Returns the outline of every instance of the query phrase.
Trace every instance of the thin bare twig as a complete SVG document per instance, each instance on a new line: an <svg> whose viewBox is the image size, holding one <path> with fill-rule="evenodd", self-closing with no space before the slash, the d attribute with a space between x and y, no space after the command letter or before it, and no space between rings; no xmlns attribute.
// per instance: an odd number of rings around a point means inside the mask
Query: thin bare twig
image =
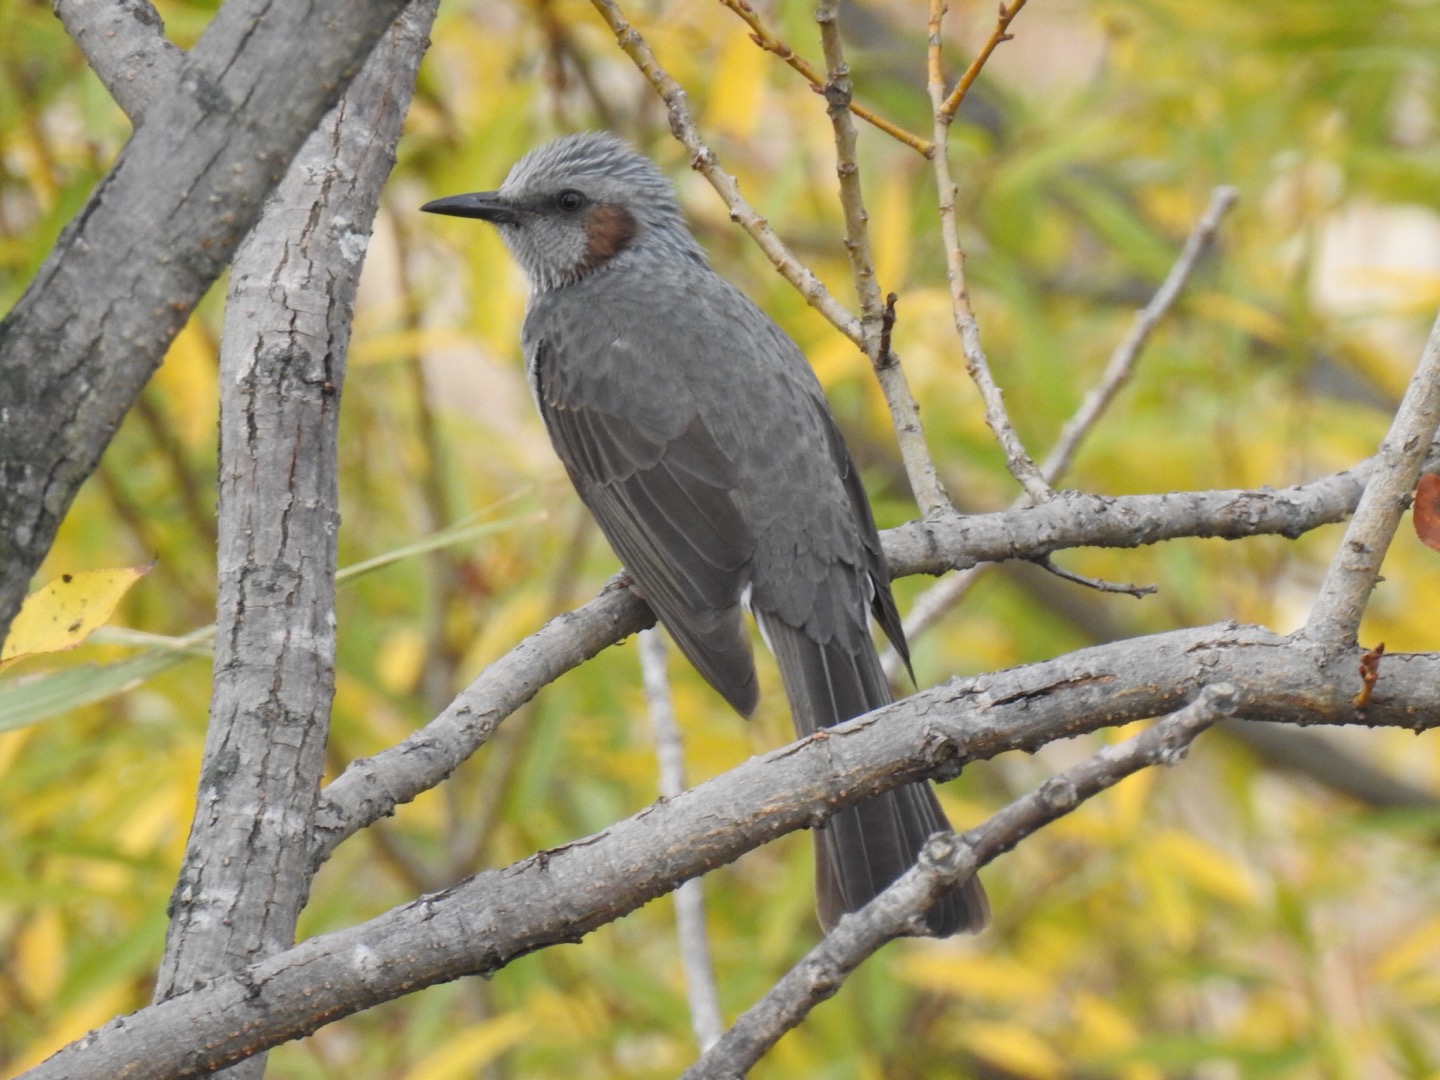
<svg viewBox="0 0 1440 1080"><path fill-rule="evenodd" d="M1061 434L1041 468L1042 477L1051 485L1057 484L1069 468L1078 449L1133 374L1135 366L1157 323L1169 311L1189 280L1204 253L1208 250L1222 221L1237 199L1236 189L1222 185L1213 191L1210 201L1154 297L1137 313L1129 333L1113 352L1100 379L1062 429ZM923 592L912 605L903 627L908 641L916 639L957 605L987 567L979 566L946 576ZM899 670L899 656L888 648L883 658L887 673L893 677ZM1012 510L1027 504L1027 497L1023 496L1012 502Z"/></svg>
<svg viewBox="0 0 1440 1080"><path fill-rule="evenodd" d="M1303 631L1305 637L1324 646L1344 648L1355 644L1366 601L1379 579L1379 569L1416 484L1440 422L1440 315L1436 319L1417 367L1390 428L1379 449L1376 469L1367 485L1319 591L1316 602Z"/></svg>
<svg viewBox="0 0 1440 1080"><path fill-rule="evenodd" d="M938 834L930 839L918 865L858 913L847 916L724 1035L718 1043L682 1075L682 1080L728 1080L745 1075L785 1032L799 1024L818 1003L834 995L857 966L892 938L906 933L909 927L943 892L1042 827L1077 808L1083 802L1145 767L1178 763L1198 733L1234 711L1238 691L1227 683L1204 687L1195 700L1131 740L1104 749L1006 806L981 826L961 834Z"/></svg>
<svg viewBox="0 0 1440 1080"><path fill-rule="evenodd" d="M941 23L946 9L944 0L931 0L927 59L928 87L932 103L936 151L931 157L936 179L939 217L946 258L954 322L959 335L967 371L982 397L986 420L1006 456L1008 469L1034 503L1050 499L1053 493L1022 444L1006 412L1002 393L994 381L980 341L979 328L970 303L964 275L964 253L959 241L955 210L956 186L951 177L948 160L948 136L953 113L948 113L941 57ZM970 66L978 73L981 56ZM1002 18L1007 27L1009 22L1002 7ZM1024 0L1016 0L1015 11Z"/></svg>
<svg viewBox="0 0 1440 1080"><path fill-rule="evenodd" d="M1230 185L1214 188L1208 207L1197 222L1161 286L1147 304L1137 312L1129 333L1113 352L1099 381L1090 391L1076 412L1067 422L1041 469L1042 474L1052 485L1066 472L1079 445L1130 378L1140 354L1158 323L1178 299L1202 257L1210 247L1221 223L1238 198L1238 190Z"/></svg>
<svg viewBox="0 0 1440 1080"><path fill-rule="evenodd" d="M693 877L679 886L674 895L677 935L685 976L692 1028L703 1053L722 1036L725 1028L717 991L706 926L702 880ZM666 668L666 647L662 630L656 626L639 634L639 653L648 713L656 749L660 795L667 799L679 796L686 788L682 738L676 718Z"/></svg>
<svg viewBox="0 0 1440 1080"><path fill-rule="evenodd" d="M1101 592L1118 593L1130 595L1138 599L1156 592L1156 586L1113 582L1076 573L1055 565L1049 556L1034 560L1034 563L1060 579Z"/></svg>
<svg viewBox="0 0 1440 1080"><path fill-rule="evenodd" d="M838 0L821 0L815 12L827 69L824 90L835 138L840 201L846 224L846 247L861 308L862 348L871 363L888 407L911 490L923 515L929 517L951 509L926 443L918 406L897 357L889 350L889 328L893 327L894 307L883 300L876 277L857 159L857 133L848 108L853 92L836 18Z"/></svg>
<svg viewBox="0 0 1440 1080"><path fill-rule="evenodd" d="M937 115L943 115L947 124L952 120L981 70L999 44L1012 39L1013 35L1008 33L1009 25L1025 4L1027 0L1014 0L1008 6L1002 2L999 8L996 26L953 90L937 110Z"/></svg>
<svg viewBox="0 0 1440 1080"><path fill-rule="evenodd" d="M857 134L849 113L853 90L837 23L838 0L820 0L815 13L827 69L822 89L826 100L835 138L840 201L846 224L845 243L860 304L863 333L862 346L873 363L878 363L880 335L884 319L884 302L876 278L857 160Z"/></svg>
<svg viewBox="0 0 1440 1080"><path fill-rule="evenodd" d="M710 182L730 210L730 218L747 231L776 268L816 310L849 339L863 348L863 330L860 320L837 301L815 274L799 261L740 193L735 180L720 167L713 152L700 136L688 106L688 96L682 87L661 67L640 33L631 26L614 0L591 0L593 5L615 34L620 47L633 61L665 102L671 132L690 152L692 166Z"/></svg>
<svg viewBox="0 0 1440 1080"><path fill-rule="evenodd" d="M665 102L672 134L690 151L692 167L705 176L729 208L731 218L745 229L775 266L815 309L872 359L892 413L906 467L918 504L928 516L950 508L923 443L917 408L892 353L876 362L871 329L839 303L808 267L801 264L740 193L733 177L720 168L713 152L699 135L684 90L660 65L639 32L630 25L614 0L591 0L614 33L621 48L640 69ZM844 103L831 111L843 115L848 126L848 89L844 90ZM868 280L873 287L873 270L867 270ZM866 288L856 276L863 297ZM853 148L848 158L853 169ZM863 220L863 204L857 210ZM849 133L853 147L853 124ZM882 311L877 301L877 318Z"/></svg>
<svg viewBox="0 0 1440 1080"><path fill-rule="evenodd" d="M744 0L719 0L723 5L738 15L751 29L751 40L760 48L775 55L804 77L816 91L824 92L826 82L812 65L767 29L757 12ZM888 120L862 105L852 100L846 106L851 113L928 158L934 152L934 144Z"/></svg>

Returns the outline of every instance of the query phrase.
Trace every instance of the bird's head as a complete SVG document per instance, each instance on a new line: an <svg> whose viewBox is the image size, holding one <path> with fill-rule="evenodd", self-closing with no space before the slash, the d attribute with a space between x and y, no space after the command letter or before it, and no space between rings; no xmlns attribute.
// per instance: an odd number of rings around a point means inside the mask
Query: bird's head
<svg viewBox="0 0 1440 1080"><path fill-rule="evenodd" d="M529 278L533 291L541 292L567 285L603 269L637 263L645 258L703 260L703 255L686 227L669 181L649 160L612 135L602 133L585 133L559 138L532 151L514 165L499 190L446 197L424 204L422 211L487 220L498 227L504 241Z"/></svg>

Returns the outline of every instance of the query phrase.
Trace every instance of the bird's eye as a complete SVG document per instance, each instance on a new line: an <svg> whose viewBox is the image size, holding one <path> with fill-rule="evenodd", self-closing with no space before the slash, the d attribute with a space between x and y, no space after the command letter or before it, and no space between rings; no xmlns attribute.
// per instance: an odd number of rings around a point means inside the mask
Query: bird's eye
<svg viewBox="0 0 1440 1080"><path fill-rule="evenodd" d="M561 210L571 214L586 205L587 199L582 192L572 189L566 189L557 196L556 203Z"/></svg>

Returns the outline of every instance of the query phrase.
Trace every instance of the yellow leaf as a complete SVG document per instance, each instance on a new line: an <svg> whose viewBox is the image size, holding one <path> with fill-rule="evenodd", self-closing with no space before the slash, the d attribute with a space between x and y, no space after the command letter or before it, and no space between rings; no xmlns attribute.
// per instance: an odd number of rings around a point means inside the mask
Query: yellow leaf
<svg viewBox="0 0 1440 1080"><path fill-rule="evenodd" d="M530 1034L535 1025L533 1019L517 1012L510 1012L468 1027L450 1038L410 1068L404 1075L404 1080L455 1080L473 1075Z"/></svg>
<svg viewBox="0 0 1440 1080"><path fill-rule="evenodd" d="M77 646L95 629L109 620L120 600L133 584L151 568L147 566L81 572L63 575L29 596L15 619L0 656L1 662L32 654L63 651Z"/></svg>
<svg viewBox="0 0 1440 1080"><path fill-rule="evenodd" d="M191 318L176 337L167 351L164 362L153 376L153 385L166 402L166 417L184 445L192 449L204 445L213 438L218 421L218 380L215 343L199 318Z"/></svg>
<svg viewBox="0 0 1440 1080"><path fill-rule="evenodd" d="M1167 828L1156 837L1154 851L1161 862L1197 889L1225 902L1240 906L1253 906L1257 900L1257 887L1248 870L1222 850L1189 833Z"/></svg>
<svg viewBox="0 0 1440 1080"><path fill-rule="evenodd" d="M1415 973L1432 974L1440 955L1440 917L1435 917L1400 936L1398 942L1383 953L1376 961L1374 970L1377 980L1386 982L1398 980Z"/></svg>
<svg viewBox="0 0 1440 1080"><path fill-rule="evenodd" d="M2 781L18 754L30 737L34 728L27 728L18 730L0 733L0 781Z"/></svg>
<svg viewBox="0 0 1440 1080"><path fill-rule="evenodd" d="M164 844L184 842L184 829L180 826L189 816L188 810L193 804L193 785L180 779L190 780L189 772L168 768L152 776L154 790L131 811L116 832L116 848L119 853L136 859L164 850Z"/></svg>
<svg viewBox="0 0 1440 1080"><path fill-rule="evenodd" d="M474 348L474 337L449 328L426 328L408 329L366 335L352 346L348 356L350 366L355 367L448 350L468 350Z"/></svg>
<svg viewBox="0 0 1440 1080"><path fill-rule="evenodd" d="M912 231L909 226L910 210L914 195L908 174L903 170L893 170L882 175L876 196L872 200L870 235L876 279L883 291L898 291L903 287L912 250Z"/></svg>
<svg viewBox="0 0 1440 1080"><path fill-rule="evenodd" d="M1170 949L1183 950L1193 945L1198 929L1193 895L1181 885L1179 877L1156 845L1146 845L1138 848L1130 861L1130 870L1143 884L1145 911L1153 933Z"/></svg>
<svg viewBox="0 0 1440 1080"><path fill-rule="evenodd" d="M828 386L859 369L858 364L866 362L852 341L838 335L833 335L806 349L806 355L822 384Z"/></svg>
<svg viewBox="0 0 1440 1080"><path fill-rule="evenodd" d="M1031 967L997 955L957 955L948 951L928 950L906 954L898 963L899 977L925 989L977 1001L991 1001L1003 1004L1037 1002L1048 996L1053 984L1047 976Z"/></svg>
<svg viewBox="0 0 1440 1080"><path fill-rule="evenodd" d="M381 686L390 692L398 694L407 692L416 685L425 659L425 641L423 635L413 627L399 628L387 635L378 652L376 670Z"/></svg>
<svg viewBox="0 0 1440 1080"><path fill-rule="evenodd" d="M1092 993L1081 991L1076 996L1072 1005L1076 1032L1075 1053L1082 1061L1086 1058L1107 1058L1133 1050L1139 1042L1139 1036L1130 1018L1112 1002ZM1158 1067L1144 1062L1131 1062L1120 1066L1114 1074L1119 1080L1162 1080L1163 1075Z"/></svg>
<svg viewBox="0 0 1440 1080"><path fill-rule="evenodd" d="M760 114L760 98L767 55L746 36L737 34L730 40L720 58L713 78L707 110L707 125L740 139L749 138L753 133Z"/></svg>
<svg viewBox="0 0 1440 1080"><path fill-rule="evenodd" d="M1152 769L1133 774L1114 786L1105 796L1102 809L1107 810L1112 839L1128 838L1144 828L1151 794L1155 787L1157 770Z"/></svg>
<svg viewBox="0 0 1440 1080"><path fill-rule="evenodd" d="M1207 292L1195 296L1191 303L1194 310L1203 316L1234 327L1252 335L1268 344L1278 346L1284 343L1288 332L1286 324L1281 320L1258 305L1238 298Z"/></svg>
<svg viewBox="0 0 1440 1080"><path fill-rule="evenodd" d="M1066 1074L1065 1062L1058 1053L1031 1030L1021 1025L1004 1022L978 1021L961 1026L960 1034L965 1045L977 1055L1008 1073L1026 1080L1057 1080Z"/></svg>
<svg viewBox="0 0 1440 1080"><path fill-rule="evenodd" d="M65 965L65 935L63 923L57 910L53 908L41 908L24 923L15 938L15 953L14 974L26 999L35 1007L49 1006L62 984Z"/></svg>

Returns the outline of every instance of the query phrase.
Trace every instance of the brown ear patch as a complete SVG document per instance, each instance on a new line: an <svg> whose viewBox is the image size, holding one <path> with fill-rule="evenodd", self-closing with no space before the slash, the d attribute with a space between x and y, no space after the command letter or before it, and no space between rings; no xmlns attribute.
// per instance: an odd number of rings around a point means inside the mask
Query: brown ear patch
<svg viewBox="0 0 1440 1080"><path fill-rule="evenodd" d="M632 214L622 206L610 203L604 203L596 206L587 213L584 220L587 242L585 262L586 269L593 269L603 264L624 250L634 238L638 230L638 223Z"/></svg>

